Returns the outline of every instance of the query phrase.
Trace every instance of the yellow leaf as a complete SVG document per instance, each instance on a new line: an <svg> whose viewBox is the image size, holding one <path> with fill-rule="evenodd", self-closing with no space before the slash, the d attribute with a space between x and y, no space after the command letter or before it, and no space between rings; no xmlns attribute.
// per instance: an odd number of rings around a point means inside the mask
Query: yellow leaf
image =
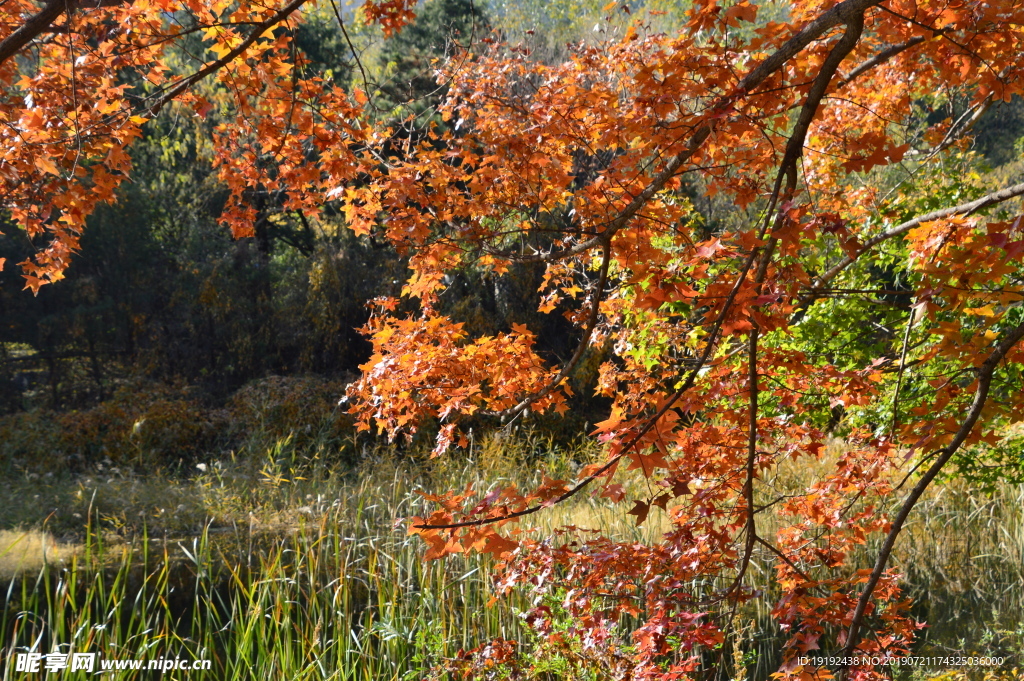
<svg viewBox="0 0 1024 681"><path fill-rule="evenodd" d="M106 115L118 110L121 108L121 102L114 100L102 100L97 103L97 109L101 115Z"/></svg>
<svg viewBox="0 0 1024 681"><path fill-rule="evenodd" d="M222 59L231 52L232 48L224 43L216 43L210 47L210 51L214 52L218 59Z"/></svg>
<svg viewBox="0 0 1024 681"><path fill-rule="evenodd" d="M34 162L35 166L47 173L60 177L61 174L59 168L45 155L42 154L37 156Z"/></svg>

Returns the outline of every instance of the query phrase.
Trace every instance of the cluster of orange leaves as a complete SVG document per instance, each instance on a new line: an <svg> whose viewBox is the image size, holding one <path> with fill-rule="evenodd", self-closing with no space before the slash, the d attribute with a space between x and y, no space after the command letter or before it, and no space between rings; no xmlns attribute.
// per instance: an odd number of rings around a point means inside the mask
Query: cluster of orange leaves
<svg viewBox="0 0 1024 681"><path fill-rule="evenodd" d="M304 61L292 42L302 0L276 4L162 0L108 1L100 3L65 3L66 10L23 51L0 64L0 188L4 207L38 247L31 260L21 263L29 290L61 279L75 252L86 220L99 204L115 202L117 188L131 177L129 145L143 134L142 126L168 104L186 115L206 117L214 110L229 110L232 116L215 131L218 173L231 190L231 201L221 220L239 236L250 235L254 211L249 198L252 187L269 194L290 190L282 209L318 212L324 194L341 179L351 177L360 167L350 144L362 136L357 123L361 106L320 76L303 76ZM7 39L50 3L11 0L0 15L0 40ZM205 52L192 56L184 74L178 65L177 43L194 34L202 35ZM202 92L212 88L205 80L217 81L213 101Z"/></svg>

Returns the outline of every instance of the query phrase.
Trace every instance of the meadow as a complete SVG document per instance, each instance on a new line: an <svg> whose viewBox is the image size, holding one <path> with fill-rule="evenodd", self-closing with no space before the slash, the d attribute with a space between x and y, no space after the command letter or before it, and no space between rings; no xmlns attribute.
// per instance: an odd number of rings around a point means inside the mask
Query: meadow
<svg viewBox="0 0 1024 681"><path fill-rule="evenodd" d="M525 431L492 435L474 443L468 456L431 460L392 448L364 446L356 465L339 465L333 441L307 438L301 447L289 436L270 441L258 432L234 456L194 464L189 474L152 471L143 476L130 467L103 466L86 475L27 475L2 486L5 531L0 535L0 638L7 660L20 651L98 652L107 659L209 659L209 672L170 670L159 678L396 680L460 678L460 653L497 638L517 640L522 655L531 655L533 637L521 617L530 596L521 592L492 603L491 562L476 555L424 563L422 542L408 535L398 519L423 512L428 505L417 492L537 481L542 470L565 478L599 453L591 446L558 447ZM997 668L899 670L897 679L1021 679L1024 644L1024 486L1005 484L981 492L953 479L932 489L900 543L897 562L904 570L918 616L930 623L919 641L919 654L1000 655L1005 663ZM744 633L745 647L734 652L721 677L735 681L765 679L773 671L779 634L770 621L770 567L758 563L753 579L766 594L740 609L733 624ZM583 494L532 518L529 526L544 537L564 524L597 529L618 537L647 542L667 523L657 512L639 529L623 509ZM531 679L606 679L600 668L557 654L534 664ZM106 679L157 679L155 670L108 671ZM816 474L811 466L783 472L794 486ZM55 509L40 521L30 516L46 506L24 504L25 498L47 499ZM517 678L513 669L476 669L481 678ZM6 663L1 679L32 678ZM62 671L62 679L91 679L85 671ZM818 465L825 466L842 445L836 441Z"/></svg>

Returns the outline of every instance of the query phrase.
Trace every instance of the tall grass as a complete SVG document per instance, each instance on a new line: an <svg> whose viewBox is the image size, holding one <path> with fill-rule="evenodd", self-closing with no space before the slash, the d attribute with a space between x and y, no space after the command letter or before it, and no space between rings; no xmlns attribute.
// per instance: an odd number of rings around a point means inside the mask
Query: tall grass
<svg viewBox="0 0 1024 681"><path fill-rule="evenodd" d="M402 679L418 668L426 668L464 647L474 647L479 636L512 636L518 621L509 610L483 607L489 596L485 565L478 559L426 564L421 559L421 547L400 531L390 531L390 509L412 513L418 503L401 485L361 489L282 533L243 527L220 533L209 527L189 541L166 541L143 534L129 544L106 545L94 535L67 565L10 580L0 633L7 653L29 650L95 652L113 659L176 657L212 660L211 679ZM147 678L146 672L122 671L112 676L119 679ZM18 678L9 664L3 678ZM81 671L61 678L89 678Z"/></svg>
<svg viewBox="0 0 1024 681"><path fill-rule="evenodd" d="M565 457L537 462L533 473L523 475L527 453L536 444L492 442L475 449L477 460L413 465L382 453L373 454L354 475L341 476L314 457L301 462L284 439L257 457L204 465L190 482L114 475L80 482L78 490L66 490L74 512L90 521L78 550L63 549L66 560L11 577L3 594L0 638L5 660L20 652L95 652L112 659L190 658L212 660L211 679L412 679L493 637L517 639L521 632L515 601L490 608L489 562L479 556L425 563L422 544L394 522L400 517L424 513L428 507L416 490L496 484L516 472L520 483L544 470L574 465ZM117 535L142 509L151 511L148 523L122 541ZM109 677L120 679L150 678L147 671L121 670ZM190 536L191 525L200 512L215 518ZM2 679L20 678L12 664L5 665ZM87 673L64 671L62 678L87 679Z"/></svg>
<svg viewBox="0 0 1024 681"><path fill-rule="evenodd" d="M460 653L495 637L529 640L518 613L527 603L514 597L490 608L490 561L476 556L424 563L422 544L394 520L422 513L429 507L416 492L534 482L542 470L567 479L595 453L584 448L556 452L529 438L491 438L473 447L470 458L413 463L384 452L367 452L363 466L342 476L318 452L297 452L287 439L235 459L203 464L189 480L114 474L78 482L56 495L66 514L78 513L86 527L78 546L49 552L57 561L10 578L0 596L0 648L4 680L34 677L16 672L8 659L16 652L95 652L111 660L179 658L210 660L210 672L169 671L160 678L397 680L418 681ZM920 613L937 624L926 643L934 649L994 654L996 649L1020 653L1024 632L1019 630L1024 603L1024 488L1005 485L987 497L954 483L931 491L899 546L899 560L921 605ZM654 515L639 529L623 509L584 494L530 519L539 533L570 524L637 541L649 541L664 528L665 518ZM778 636L767 618L768 602L739 615L734 625L747 639L748 660L734 662L751 679L767 678ZM121 670L107 674L106 679L155 679L153 671ZM65 671L59 679L85 679L92 675ZM794 486L814 471L792 472ZM752 578L768 584L768 565Z"/></svg>

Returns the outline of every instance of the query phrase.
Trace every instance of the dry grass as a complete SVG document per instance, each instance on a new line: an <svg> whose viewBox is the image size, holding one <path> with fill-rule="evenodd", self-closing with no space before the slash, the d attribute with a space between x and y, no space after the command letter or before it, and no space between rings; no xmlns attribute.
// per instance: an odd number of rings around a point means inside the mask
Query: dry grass
<svg viewBox="0 0 1024 681"><path fill-rule="evenodd" d="M21 574L7 591L6 613L34 613L32 619L5 617L0 629L3 646L29 646L43 633L47 640L94 649L101 645L150 657L171 650L215 660L215 679L418 679L427 667L494 636L524 639L515 599L490 609L489 563L474 557L424 565L421 544L393 525L395 517L422 514L425 504L415 491L532 484L544 473L569 480L599 453L583 446L564 452L529 437L493 437L474 444L469 458L415 461L385 450L367 451L359 469L339 474L325 450L297 451L286 438L258 451L200 465L189 478L141 477L111 466L80 479L41 478L15 480L0 491L0 507L23 526L33 525L11 505L37 494L48 503L43 511L21 504L21 513L47 513L49 524L35 523L61 537L78 539L74 549L40 531L0 533L1 565ZM1019 630L1024 602L1024 488L1005 484L985 496L956 481L929 490L899 544L896 557L921 605L918 614L934 623L926 642L936 650L958 649L986 655L996 649L1024 651L1024 630ZM573 525L631 541L651 541L669 526L659 510L639 529L623 506L583 493L568 502L530 517L525 524L543 535L560 526ZM749 679L765 678L778 634L764 622L767 603L738 623L755 652L764 651L764 664L748 663ZM834 442L820 461L783 467L781 484L798 489L828 471L843 448ZM769 585L767 565L751 573L756 587ZM858 560L868 562L870 545Z"/></svg>
<svg viewBox="0 0 1024 681"><path fill-rule="evenodd" d="M48 533L36 530L20 531L0 530L0 580L9 580L22 573L29 572L37 572L48 565L63 565L70 557L73 551L71 547L60 543Z"/></svg>

